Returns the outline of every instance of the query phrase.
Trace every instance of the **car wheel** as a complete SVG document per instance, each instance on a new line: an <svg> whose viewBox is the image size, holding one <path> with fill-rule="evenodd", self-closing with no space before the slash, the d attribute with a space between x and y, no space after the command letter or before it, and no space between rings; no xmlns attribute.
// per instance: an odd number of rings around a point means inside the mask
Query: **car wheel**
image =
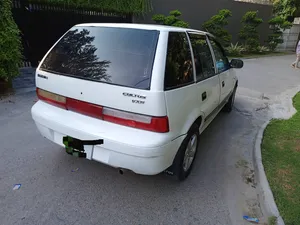
<svg viewBox="0 0 300 225"><path fill-rule="evenodd" d="M174 174L180 182L186 179L189 175L192 169L194 161L197 151L199 143L199 126L196 124L194 124L189 131L186 137L182 143L176 155L173 165L172 164Z"/></svg>
<svg viewBox="0 0 300 225"><path fill-rule="evenodd" d="M223 110L224 112L228 112L228 113L232 111L234 106L235 98L237 87L235 87L232 94L229 99L225 106L224 106Z"/></svg>

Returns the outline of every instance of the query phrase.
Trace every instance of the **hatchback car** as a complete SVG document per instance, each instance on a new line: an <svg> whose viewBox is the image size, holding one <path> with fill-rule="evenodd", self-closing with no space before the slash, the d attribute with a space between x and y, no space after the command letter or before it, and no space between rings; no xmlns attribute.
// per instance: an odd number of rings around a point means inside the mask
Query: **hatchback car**
<svg viewBox="0 0 300 225"><path fill-rule="evenodd" d="M32 116L40 133L49 140L65 147L67 153L103 163L122 170L129 170L138 174L153 175L166 171L183 180L190 174L200 141L199 136L222 109L228 112L232 111L238 81L233 68L242 68L243 62L235 58L230 63L224 50L217 40L208 33L191 29L154 25L132 24L77 24L65 33L44 56L36 71L36 84L39 101L32 107Z"/></svg>

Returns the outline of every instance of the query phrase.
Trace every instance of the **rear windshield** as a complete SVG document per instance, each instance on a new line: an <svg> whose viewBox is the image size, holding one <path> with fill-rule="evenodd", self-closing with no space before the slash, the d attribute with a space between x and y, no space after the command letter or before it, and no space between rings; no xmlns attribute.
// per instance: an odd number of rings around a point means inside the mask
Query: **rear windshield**
<svg viewBox="0 0 300 225"><path fill-rule="evenodd" d="M78 27L73 28L65 34L63 38L58 42L46 57L40 68L42 70L62 75L75 77L77 78L107 83L141 89L149 89L151 80L152 69L159 32L160 31L124 28L98 27Z"/></svg>

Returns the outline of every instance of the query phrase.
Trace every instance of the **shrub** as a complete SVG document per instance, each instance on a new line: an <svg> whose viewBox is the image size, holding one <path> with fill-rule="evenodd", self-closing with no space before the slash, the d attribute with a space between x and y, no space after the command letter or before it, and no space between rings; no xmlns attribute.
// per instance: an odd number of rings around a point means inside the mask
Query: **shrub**
<svg viewBox="0 0 300 225"><path fill-rule="evenodd" d="M152 11L153 10L152 1L150 0L95 0L21 0L21 2L23 1L34 2L32 3L38 2L45 3L48 5L52 5L56 7L58 6L60 7L77 8L82 8L99 11L114 12L125 14L143 15L144 13L148 13Z"/></svg>
<svg viewBox="0 0 300 225"><path fill-rule="evenodd" d="M268 47L264 46L260 46L257 48L257 52L261 54L264 54L270 51L270 49Z"/></svg>
<svg viewBox="0 0 300 225"><path fill-rule="evenodd" d="M243 42L249 52L256 52L260 44L259 38L260 40L259 32L258 34L257 28L263 21L262 19L257 17L257 11L248 11L243 17L241 21L241 22L243 25L243 26L239 34L239 37Z"/></svg>
<svg viewBox="0 0 300 225"><path fill-rule="evenodd" d="M13 78L19 74L18 64L20 63L22 55L21 54L21 40L19 34L19 30L15 22L14 22L11 9L12 9L12 4L11 0L1 0L0 3L0 80L9 81Z"/></svg>
<svg viewBox="0 0 300 225"><path fill-rule="evenodd" d="M277 48L278 44L284 43L283 42L283 37L282 39L283 31L286 29L290 28L292 25L290 22L286 21L283 17L277 16L268 21L270 28L272 32L269 36L268 39L268 45L270 49L270 50L274 51Z"/></svg>
<svg viewBox="0 0 300 225"><path fill-rule="evenodd" d="M237 43L235 44L231 43L230 46L226 47L225 49L228 55L231 56L243 56L241 55L245 52L245 48Z"/></svg>
<svg viewBox="0 0 300 225"><path fill-rule="evenodd" d="M202 25L202 28L208 32L216 36L224 46L229 46L231 41L232 37L226 29L223 28L227 25L228 25L228 17L229 19L232 15L232 13L231 11L226 9L223 9L219 11L218 14L213 16Z"/></svg>
<svg viewBox="0 0 300 225"><path fill-rule="evenodd" d="M169 15L167 16L161 14L157 14L153 15L152 20L159 24L171 26L180 27L188 28L189 26L190 25L186 22L185 22L179 18L182 14L179 10L172 10L174 11L170 11Z"/></svg>

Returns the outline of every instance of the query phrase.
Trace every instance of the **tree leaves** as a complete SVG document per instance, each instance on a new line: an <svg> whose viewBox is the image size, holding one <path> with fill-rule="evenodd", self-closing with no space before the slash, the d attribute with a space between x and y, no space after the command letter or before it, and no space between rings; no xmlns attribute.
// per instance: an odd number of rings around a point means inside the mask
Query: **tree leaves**
<svg viewBox="0 0 300 225"><path fill-rule="evenodd" d="M156 14L152 16L152 20L159 24L171 26L180 27L188 28L189 26L189 24L188 23L184 21L179 18L180 17L182 13L178 10L173 10L172 12L171 10L168 16L166 16L162 14Z"/></svg>
<svg viewBox="0 0 300 225"><path fill-rule="evenodd" d="M241 22L243 25L243 26L239 34L239 38L243 41L248 51L252 52L256 52L260 44L259 39L259 34L257 30L257 28L263 21L262 19L257 17L258 11L249 11L243 16Z"/></svg>
<svg viewBox="0 0 300 225"><path fill-rule="evenodd" d="M272 31L272 33L268 36L268 40L269 48L274 51L278 45L279 44L283 43L284 41L282 37L283 33L284 30L289 28L293 25L287 21L282 17L281 16L277 16L272 18L268 21L268 22Z"/></svg>
<svg viewBox="0 0 300 225"><path fill-rule="evenodd" d="M232 16L232 12L231 11L226 9L221 9L218 14L213 16L202 25L203 29L207 31L217 37L224 46L229 46L232 37L226 29L224 29L224 26L228 25L229 21L227 20Z"/></svg>
<svg viewBox="0 0 300 225"><path fill-rule="evenodd" d="M10 80L19 74L19 70L18 65L21 61L22 57L21 51L22 49L21 40L19 34L19 30L15 22L14 22L11 10L12 5L11 0L1 0L0 3L0 79L5 80Z"/></svg>
<svg viewBox="0 0 300 225"><path fill-rule="evenodd" d="M151 0L28 0L31 2L42 2L54 5L67 6L78 8L89 8L95 10L103 10L111 12L128 13L138 14L145 13L152 11L152 7Z"/></svg>
<svg viewBox="0 0 300 225"><path fill-rule="evenodd" d="M300 9L299 11L300 5L300 0L272 0L272 1L274 5L274 10L275 14L282 17L286 20L288 17L293 16L299 16L300 14Z"/></svg>

